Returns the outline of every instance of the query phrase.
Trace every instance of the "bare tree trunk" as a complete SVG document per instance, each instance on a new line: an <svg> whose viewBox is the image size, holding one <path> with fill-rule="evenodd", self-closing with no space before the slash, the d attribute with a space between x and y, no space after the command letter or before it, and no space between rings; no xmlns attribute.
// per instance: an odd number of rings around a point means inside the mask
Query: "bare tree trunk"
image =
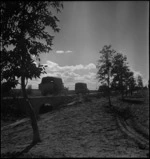
<svg viewBox="0 0 150 159"><path fill-rule="evenodd" d="M124 98L123 89L123 87L121 91L122 97L123 100Z"/></svg>
<svg viewBox="0 0 150 159"><path fill-rule="evenodd" d="M109 100L109 106L111 106L111 103L110 94L110 92L108 96Z"/></svg>
<svg viewBox="0 0 150 159"><path fill-rule="evenodd" d="M32 143L34 144L39 142L41 141L38 127L36 118L35 113L31 104L28 98L25 87L25 78L23 75L21 78L21 83L23 95L26 105L27 109L27 114L28 114L30 118L33 131L33 139Z"/></svg>
<svg viewBox="0 0 150 159"><path fill-rule="evenodd" d="M121 95L123 100L124 99L124 89L123 88L122 72L121 72L121 75L120 76ZM122 71L122 70L121 70Z"/></svg>
<svg viewBox="0 0 150 159"><path fill-rule="evenodd" d="M110 80L109 82L110 79L109 74L109 70L108 72L108 94L109 106L111 106L110 91Z"/></svg>
<svg viewBox="0 0 150 159"><path fill-rule="evenodd" d="M131 97L132 95L132 88L130 91Z"/></svg>
<svg viewBox="0 0 150 159"><path fill-rule="evenodd" d="M128 90L126 88L126 98L128 94Z"/></svg>

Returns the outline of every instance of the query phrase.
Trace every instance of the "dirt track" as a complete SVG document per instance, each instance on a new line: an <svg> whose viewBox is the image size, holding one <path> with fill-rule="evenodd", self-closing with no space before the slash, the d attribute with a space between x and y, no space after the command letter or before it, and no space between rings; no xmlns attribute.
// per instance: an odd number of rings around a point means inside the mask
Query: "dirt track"
<svg viewBox="0 0 150 159"><path fill-rule="evenodd" d="M50 157L147 157L148 150L141 150L134 141L130 139L120 131L120 129L117 125L114 114L111 113L107 107L107 103L106 99L103 98L99 99L93 99L92 102L88 102L74 105L74 106L64 108L58 111L53 112L42 115L40 121L38 121L42 142L38 144L31 149L26 156L35 157L41 156ZM2 153L8 152L20 151L30 144L32 137L32 130L28 121L22 124L11 129L2 131L2 135L1 150Z"/></svg>

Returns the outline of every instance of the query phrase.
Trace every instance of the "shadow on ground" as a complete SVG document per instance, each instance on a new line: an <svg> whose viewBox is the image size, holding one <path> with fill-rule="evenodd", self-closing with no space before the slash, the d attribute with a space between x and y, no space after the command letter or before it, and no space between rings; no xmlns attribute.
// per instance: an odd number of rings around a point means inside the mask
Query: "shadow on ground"
<svg viewBox="0 0 150 159"><path fill-rule="evenodd" d="M142 99L131 99L125 98L127 99L120 99L121 101L130 103L135 104L140 104L144 103L144 100Z"/></svg>
<svg viewBox="0 0 150 159"><path fill-rule="evenodd" d="M24 155L24 154L29 152L35 145L37 145L37 143L35 144L36 143L32 143L26 147L24 147L26 148L19 152L18 151L16 152L17 151L11 152L9 152L1 154L1 158L17 158ZM30 155L30 157L31 157L31 156Z"/></svg>

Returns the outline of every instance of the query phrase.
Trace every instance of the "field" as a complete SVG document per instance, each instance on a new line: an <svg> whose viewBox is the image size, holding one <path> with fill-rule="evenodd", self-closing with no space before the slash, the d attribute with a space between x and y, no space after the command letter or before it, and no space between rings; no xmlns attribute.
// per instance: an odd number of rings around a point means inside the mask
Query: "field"
<svg viewBox="0 0 150 159"><path fill-rule="evenodd" d="M115 116L118 114L115 114L109 110L107 98L103 97L95 98L97 97L91 97L88 99L86 98L81 101L76 103L73 105L65 107L65 105L61 110L52 111L42 114L38 123L39 128L42 140L42 142L38 144L33 147L29 146L32 139L32 131L30 123L28 120L23 121L13 126L9 126L1 132L1 149L2 157L16 157L19 153L19 157L28 158L33 157L31 158L39 157L37 158L46 157L44 158L53 157L146 157L149 151L144 149L139 148L137 144L132 140L123 134L120 129L116 123ZM133 97L128 97L126 101L122 101L119 96L111 98L113 106L122 110L130 106L132 115L140 124L149 129L149 95L148 91L142 91L144 92L139 92L133 95ZM138 102L141 99L142 103ZM124 114L121 115L124 117ZM130 118L131 116L126 117Z"/></svg>

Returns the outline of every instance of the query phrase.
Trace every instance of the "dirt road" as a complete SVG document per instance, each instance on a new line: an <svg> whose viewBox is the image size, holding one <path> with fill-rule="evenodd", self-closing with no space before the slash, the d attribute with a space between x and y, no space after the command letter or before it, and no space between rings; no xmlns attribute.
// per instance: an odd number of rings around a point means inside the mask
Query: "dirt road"
<svg viewBox="0 0 150 159"><path fill-rule="evenodd" d="M41 115L41 117L38 123L42 140L42 142L33 147L24 157L73 157L147 157L148 150L143 150L138 147L136 143L121 132L116 122L115 117L107 108L107 102L105 98L97 99L93 98L91 102L80 103L69 107L64 108L60 110ZM1 140L1 153L20 151L24 149L28 145L29 145L32 139L32 129L28 121L10 129L4 130L1 133L2 142Z"/></svg>

